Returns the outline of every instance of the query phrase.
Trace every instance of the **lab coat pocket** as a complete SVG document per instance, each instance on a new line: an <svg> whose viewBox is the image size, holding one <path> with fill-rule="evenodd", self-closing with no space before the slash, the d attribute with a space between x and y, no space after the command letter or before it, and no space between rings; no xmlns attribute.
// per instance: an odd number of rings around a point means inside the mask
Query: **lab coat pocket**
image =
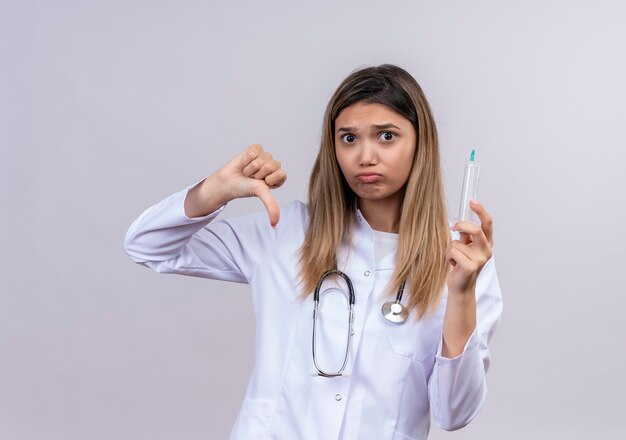
<svg viewBox="0 0 626 440"><path fill-rule="evenodd" d="M386 333L386 337L392 350L395 354L411 358L420 362L423 362L434 357L438 344L439 330L437 326L429 325L424 321L412 322L410 320L403 324L394 324L387 329Z"/></svg>
<svg viewBox="0 0 626 440"><path fill-rule="evenodd" d="M231 439L264 439L268 438L272 421L275 411L277 400L261 399L245 399L242 403L235 427L232 434Z"/></svg>

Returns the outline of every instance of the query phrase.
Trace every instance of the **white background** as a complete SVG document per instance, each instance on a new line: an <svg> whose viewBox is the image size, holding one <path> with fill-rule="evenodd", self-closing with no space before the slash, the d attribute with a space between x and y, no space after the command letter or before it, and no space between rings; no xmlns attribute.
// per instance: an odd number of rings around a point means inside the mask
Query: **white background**
<svg viewBox="0 0 626 440"><path fill-rule="evenodd" d="M626 99L626 3L617 1L357 1L345 2L248 1L0 1L0 438L9 440L60 439L227 439L245 389L252 363L254 319L247 286L181 276L160 275L132 263L121 247L129 224L147 207L208 175L251 143L260 143L282 162L290 178L274 195L280 203L303 199L318 143L324 107L337 85L355 68L389 62L402 66L415 76L430 101L438 125L450 215L456 214L463 169L473 147L481 167L480 199L495 219L495 252L504 299L504 317L493 340L488 400L478 417L464 429L450 434L432 426L431 439L617 439L623 416L626 383L623 221L626 217L623 169L626 163L625 105ZM258 199L234 200L222 215L231 216L263 209Z"/></svg>

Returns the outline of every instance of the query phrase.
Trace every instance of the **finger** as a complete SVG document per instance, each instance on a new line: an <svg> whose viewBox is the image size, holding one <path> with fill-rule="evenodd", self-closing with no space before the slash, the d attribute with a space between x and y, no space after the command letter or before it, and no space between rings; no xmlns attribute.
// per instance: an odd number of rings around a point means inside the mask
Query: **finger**
<svg viewBox="0 0 626 440"><path fill-rule="evenodd" d="M465 244L458 240L454 240L449 243L445 253L446 258L449 262L456 261L452 255L452 250L455 249L460 252L464 255L466 259L472 260L481 256L475 252L469 245Z"/></svg>
<svg viewBox="0 0 626 440"><path fill-rule="evenodd" d="M461 249L471 258L483 265L492 255L492 246L487 240L481 228L477 225L467 222L460 222L453 226L453 228L459 229L463 228L471 230L471 234L467 232L460 232L461 238L460 240L455 240L450 244L455 244L456 247Z"/></svg>
<svg viewBox="0 0 626 440"><path fill-rule="evenodd" d="M471 236L471 242L477 243L477 246L483 247L487 247L488 243L483 230L481 226L473 223L464 221L456 222L451 229L454 231L460 232L462 238L464 233ZM464 242L468 243L466 235Z"/></svg>
<svg viewBox="0 0 626 440"><path fill-rule="evenodd" d="M479 264L470 258L463 252L455 247L450 248L450 257L456 262L455 267L456 269L457 265L461 270L467 273L477 273Z"/></svg>
<svg viewBox="0 0 626 440"><path fill-rule="evenodd" d="M469 234L465 232L459 232L460 240L458 240L466 244L469 244L473 242L472 236Z"/></svg>
<svg viewBox="0 0 626 440"><path fill-rule="evenodd" d="M460 251L469 259L476 264L479 269L483 267L492 256L492 251L490 247L485 248L475 247L465 244L458 240L450 242L450 247L456 249Z"/></svg>
<svg viewBox="0 0 626 440"><path fill-rule="evenodd" d="M451 251L452 248L451 245L446 249L445 256L445 258L447 262L451 264L453 267L457 264L453 257L452 258Z"/></svg>
<svg viewBox="0 0 626 440"><path fill-rule="evenodd" d="M243 168L242 173L247 177L254 177L262 168L267 162L271 162L271 154L265 151L263 151L253 160L246 166Z"/></svg>
<svg viewBox="0 0 626 440"><path fill-rule="evenodd" d="M271 194L269 189L266 184L259 182L262 184L257 185L254 191L254 195L260 198L266 209L268 213L270 221L271 226L275 227L279 221L280 215L280 210L279 206Z"/></svg>
<svg viewBox="0 0 626 440"><path fill-rule="evenodd" d="M493 246L493 220L484 207L481 203L474 199L470 199L470 207L478 216L480 220L482 229L488 242Z"/></svg>
<svg viewBox="0 0 626 440"><path fill-rule="evenodd" d="M454 248L462 252L468 259L475 260L480 259L481 254L476 248L472 248L470 245L466 244L459 240L455 240L450 243L450 248Z"/></svg>
<svg viewBox="0 0 626 440"><path fill-rule="evenodd" d="M260 144L254 144L250 146L240 154L239 163L242 169L249 165L253 161L261 154L262 154L264 150Z"/></svg>
<svg viewBox="0 0 626 440"><path fill-rule="evenodd" d="M269 175L280 169L281 165L279 161L274 160L270 160L262 164L260 169L252 176L256 179L263 179Z"/></svg>
<svg viewBox="0 0 626 440"><path fill-rule="evenodd" d="M287 180L287 175L283 169L279 169L268 176L264 179L267 185L271 188L277 188L281 186Z"/></svg>

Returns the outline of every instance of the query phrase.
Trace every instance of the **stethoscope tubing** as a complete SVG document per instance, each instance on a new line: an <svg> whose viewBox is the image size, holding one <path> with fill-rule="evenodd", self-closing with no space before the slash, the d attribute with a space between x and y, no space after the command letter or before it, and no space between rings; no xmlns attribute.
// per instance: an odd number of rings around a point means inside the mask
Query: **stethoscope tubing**
<svg viewBox="0 0 626 440"><path fill-rule="evenodd" d="M350 278L343 272L337 269L333 269L324 273L317 285L314 294L313 328L312 351L314 364L320 376L333 377L341 376L347 364L350 351L351 340L351 336L353 329L353 308L355 301L354 289ZM341 276L346 282L349 292L349 323L346 341L346 349L344 359L341 368L335 373L330 373L322 370L317 361L316 350L317 341L316 334L319 300L319 292L322 284L325 278L334 274Z"/></svg>
<svg viewBox="0 0 626 440"><path fill-rule="evenodd" d="M332 269L322 274L314 292L313 328L312 343L312 354L315 367L318 371L318 375L325 377L333 377L342 376L348 361L350 350L353 331L353 327L355 296L353 285L347 274L337 269ZM326 277L331 275L339 275L344 279L348 287L349 295L349 307L348 328L346 340L346 349L344 359L341 367L336 373L332 373L322 370L317 361L317 339L316 334L319 303L321 286ZM401 301L405 284L405 280L398 290L395 301L391 301L384 304L382 309L383 315L389 321L397 324L401 324L405 322L407 314L406 309L401 305ZM385 307L390 307L389 312L385 313Z"/></svg>

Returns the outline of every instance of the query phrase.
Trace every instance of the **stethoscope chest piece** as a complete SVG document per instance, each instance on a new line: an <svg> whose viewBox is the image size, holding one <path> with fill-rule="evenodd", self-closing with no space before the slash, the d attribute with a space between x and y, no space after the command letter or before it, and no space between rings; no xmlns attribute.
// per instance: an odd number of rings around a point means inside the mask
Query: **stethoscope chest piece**
<svg viewBox="0 0 626 440"><path fill-rule="evenodd" d="M399 289L397 293L396 300L392 301L385 302L382 307L382 313L385 318L389 321L398 324L403 324L407 320L408 316L408 310L401 302L406 281L401 284Z"/></svg>
<svg viewBox="0 0 626 440"><path fill-rule="evenodd" d="M389 321L394 323L401 324L407 320L408 316L408 312L405 306L400 303L396 301L389 301L384 303L382 307L382 313L385 318Z"/></svg>

